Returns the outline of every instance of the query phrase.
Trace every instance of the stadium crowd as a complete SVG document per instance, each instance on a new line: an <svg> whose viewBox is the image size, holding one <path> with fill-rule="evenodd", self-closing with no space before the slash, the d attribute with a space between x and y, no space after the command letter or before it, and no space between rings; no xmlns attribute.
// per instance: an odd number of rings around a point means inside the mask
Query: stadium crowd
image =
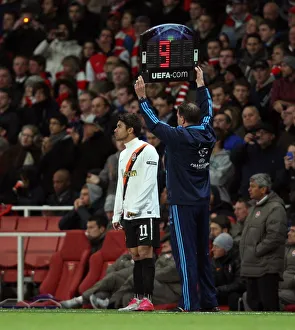
<svg viewBox="0 0 295 330"><path fill-rule="evenodd" d="M244 308L255 310L278 310L278 292L281 304L295 304L295 60L295 2L290 0L265 1L245 0L193 0L189 1L173 0L73 0L7 0L0 3L0 200L2 204L27 205L74 206L72 211L55 213L47 211L43 215L61 215L60 230L88 229L96 252L101 247L105 232L111 227L117 179L118 157L124 146L112 137L119 114L126 112L139 114L139 102L135 96L133 84L139 72L139 35L156 24L173 23L183 24L195 30L199 37L200 62L213 102L214 117L213 122L217 139L210 161L211 197L210 201L212 254L212 264L219 303L237 311L243 295ZM125 304L130 298L132 265L130 255L125 254L109 269L106 277L81 296L62 304L65 308L82 306L85 301L99 308L116 308ZM155 303L177 302L181 293L180 284L174 264L169 241L168 207L165 185L165 164L162 160L158 175L162 230L167 231L163 239L163 251L157 259L155 285ZM148 83L147 94L161 120L172 126L177 126L177 106L186 100L195 100L194 86L188 82ZM152 144L163 160L165 146L146 129L143 120L142 139Z"/></svg>

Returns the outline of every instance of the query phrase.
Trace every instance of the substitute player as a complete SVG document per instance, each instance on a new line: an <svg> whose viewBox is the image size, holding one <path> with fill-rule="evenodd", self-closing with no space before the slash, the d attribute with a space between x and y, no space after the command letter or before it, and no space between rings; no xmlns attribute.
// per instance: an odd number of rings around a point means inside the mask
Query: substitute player
<svg viewBox="0 0 295 330"><path fill-rule="evenodd" d="M127 307L119 309L119 311L149 311L154 309L151 299L153 291L155 272L155 263L153 257L153 248L160 247L159 219L160 216L157 181L157 176L159 157L157 151L153 146L138 139L138 137L141 133L141 125L140 118L135 114L128 113L120 116L115 131L115 137L117 141L123 141L126 147L121 153L119 158L118 173L118 179L113 220L113 227L116 229L124 228L126 237L126 244L130 251L134 262L133 281L134 279L134 297Z"/></svg>
<svg viewBox="0 0 295 330"><path fill-rule="evenodd" d="M218 310L209 257L209 200L210 192L209 169L209 160L216 139L212 125L212 101L207 88L204 86L203 73L199 66L196 70L197 96L197 104L184 102L178 108L177 117L179 126L174 128L160 121L156 116L146 97L145 84L141 75L136 82L135 90L140 102L140 108L148 128L151 132L165 143L166 149L167 190L170 207L170 221L171 241L175 260L182 282L182 298L177 311L194 311L199 310L214 311Z"/></svg>

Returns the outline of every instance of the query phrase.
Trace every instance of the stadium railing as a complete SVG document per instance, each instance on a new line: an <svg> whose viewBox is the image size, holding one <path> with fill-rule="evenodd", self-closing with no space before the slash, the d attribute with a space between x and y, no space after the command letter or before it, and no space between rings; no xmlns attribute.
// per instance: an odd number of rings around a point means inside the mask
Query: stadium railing
<svg viewBox="0 0 295 330"><path fill-rule="evenodd" d="M31 211L71 211L73 208L73 206L50 206L45 205L41 206L14 206L12 207L12 211L21 211L23 212L23 216L26 217L30 216Z"/></svg>

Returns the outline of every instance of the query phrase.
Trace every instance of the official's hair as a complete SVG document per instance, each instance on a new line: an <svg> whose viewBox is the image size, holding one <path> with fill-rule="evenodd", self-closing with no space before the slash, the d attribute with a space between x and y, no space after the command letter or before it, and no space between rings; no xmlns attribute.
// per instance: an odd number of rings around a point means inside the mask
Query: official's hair
<svg viewBox="0 0 295 330"><path fill-rule="evenodd" d="M118 120L122 122L126 125L127 128L133 128L134 134L136 137L140 136L142 127L140 119L138 115L130 113L120 114Z"/></svg>
<svg viewBox="0 0 295 330"><path fill-rule="evenodd" d="M178 108L178 114L183 117L184 117L185 121L190 124L198 124L200 120L200 110L198 106L194 103L190 102L183 102Z"/></svg>
<svg viewBox="0 0 295 330"><path fill-rule="evenodd" d="M269 192L271 189L272 184L271 177L266 173L259 173L250 177L250 182L254 182L260 187L258 188L262 188L266 187Z"/></svg>
<svg viewBox="0 0 295 330"><path fill-rule="evenodd" d="M97 225L99 228L102 227L106 228L108 225L108 220L105 214L101 213L103 214L95 215L91 216L88 221L95 221Z"/></svg>

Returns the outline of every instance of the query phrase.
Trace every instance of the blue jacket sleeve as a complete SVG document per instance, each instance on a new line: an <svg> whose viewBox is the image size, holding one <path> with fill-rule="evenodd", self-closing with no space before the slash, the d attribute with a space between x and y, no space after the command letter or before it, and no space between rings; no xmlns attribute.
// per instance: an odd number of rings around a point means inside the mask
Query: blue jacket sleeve
<svg viewBox="0 0 295 330"><path fill-rule="evenodd" d="M203 87L197 88L196 93L196 103L199 107L201 112L200 121L200 128L206 129L206 126L212 126L213 124L213 111L212 100L210 94L208 90L204 85Z"/></svg>
<svg viewBox="0 0 295 330"><path fill-rule="evenodd" d="M140 111L144 118L148 129L156 136L165 144L168 145L172 143L177 144L178 140L177 138L179 134L179 129L171 126L159 120L155 114L155 113L152 107L147 99L142 99L140 102Z"/></svg>

